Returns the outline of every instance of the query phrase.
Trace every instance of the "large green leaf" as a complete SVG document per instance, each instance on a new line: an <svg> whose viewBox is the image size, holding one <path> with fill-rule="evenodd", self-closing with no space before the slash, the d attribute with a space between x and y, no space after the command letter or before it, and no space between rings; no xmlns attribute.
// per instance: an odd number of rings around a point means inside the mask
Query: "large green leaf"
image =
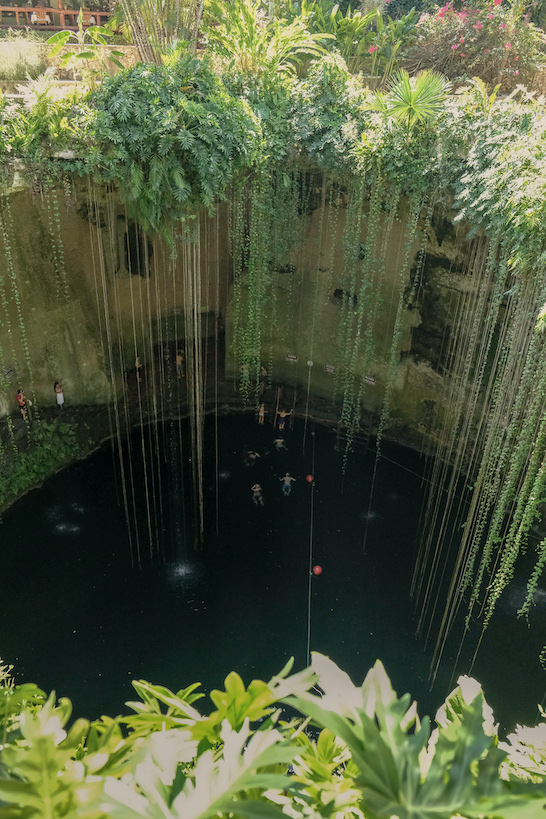
<svg viewBox="0 0 546 819"><path fill-rule="evenodd" d="M319 697L310 693L297 697L288 697L287 701L341 738L345 742L358 769L355 782L361 789L363 810L367 816L380 819L396 816L400 819L450 819L454 814L477 815L487 802L504 816L523 796L530 801L524 806L530 817L541 803L536 794L523 783L518 783L518 793L514 795L514 785L499 780L499 767L506 754L497 747L497 739L491 728L481 691L475 687L471 702L452 697L450 706L443 714L449 713L452 719L443 719L427 751L428 757L425 771L421 772L421 759L429 741L430 731L427 718L420 725L408 695L398 698L393 690L381 664L377 662L359 689L326 658L314 654L313 661L324 696Z"/></svg>

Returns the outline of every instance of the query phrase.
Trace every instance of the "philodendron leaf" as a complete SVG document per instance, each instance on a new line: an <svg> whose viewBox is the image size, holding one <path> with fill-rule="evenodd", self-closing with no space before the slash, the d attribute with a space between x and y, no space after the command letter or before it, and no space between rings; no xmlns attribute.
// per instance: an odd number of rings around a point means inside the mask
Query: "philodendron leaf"
<svg viewBox="0 0 546 819"><path fill-rule="evenodd" d="M210 749L201 754L193 767L186 772L183 788L174 780L181 770L179 763L189 764L197 752L197 743L188 731L174 730L151 735L130 761L131 773L126 773L121 781L110 777L105 781L104 792L100 800L100 808L115 819L132 819L137 816L145 816L151 819L170 817L189 819L208 819L221 812L237 814L239 802L234 802L234 797L250 790L281 792L298 789L298 785L282 774L269 772L280 764L287 767L297 754L297 748L284 742L281 734L276 730L251 734L247 719L240 732L234 731L226 720L221 729L222 755ZM264 819L281 815L277 809L276 813L262 812Z"/></svg>
<svg viewBox="0 0 546 819"><path fill-rule="evenodd" d="M281 809L267 802L259 802L255 800L238 800L231 803L231 808L234 815L248 818L249 819L282 819L287 816ZM300 814L293 811L292 808L291 813L292 819L296 819Z"/></svg>
<svg viewBox="0 0 546 819"><path fill-rule="evenodd" d="M297 754L297 748L285 744L281 734L274 729L266 733L257 732L249 739L248 718L239 732L233 730L226 720L222 725L221 736L224 744L222 758L215 761L213 751L206 751L199 759L193 772L194 778L175 799L172 807L185 819L207 819L222 811L237 811L233 802L233 796L247 788L267 790L272 789L280 791L297 789L298 785L285 776L266 772L262 769L291 762Z"/></svg>
<svg viewBox="0 0 546 819"><path fill-rule="evenodd" d="M489 712L479 689L463 681L462 695L452 696L449 706L442 713L444 719L428 749L428 766L419 767L430 735L428 718L420 724L409 696L397 697L381 664L376 663L359 690L329 659L316 655L312 660L325 696L319 697L309 692L286 700L345 742L352 755L352 762L356 767L355 782L362 794L362 810L368 819L396 816L400 819L450 819L454 814L479 815L486 797L506 810L512 809L506 784L499 780L498 767L505 755L498 747ZM539 801L535 801L527 810L530 818Z"/></svg>

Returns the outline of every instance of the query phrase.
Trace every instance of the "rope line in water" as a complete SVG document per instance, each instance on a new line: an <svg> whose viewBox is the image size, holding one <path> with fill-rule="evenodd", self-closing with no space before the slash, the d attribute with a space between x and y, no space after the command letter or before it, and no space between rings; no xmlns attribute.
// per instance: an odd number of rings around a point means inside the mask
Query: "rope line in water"
<svg viewBox="0 0 546 819"><path fill-rule="evenodd" d="M311 615L312 585L313 574L312 570L313 554L313 533L314 515L315 465L315 432L311 431L312 441L312 469L311 474L313 478L311 485L310 516L309 539L309 555L308 578L308 597L307 620L307 651L306 649L307 664L309 665L311 661L310 649L311 631Z"/></svg>

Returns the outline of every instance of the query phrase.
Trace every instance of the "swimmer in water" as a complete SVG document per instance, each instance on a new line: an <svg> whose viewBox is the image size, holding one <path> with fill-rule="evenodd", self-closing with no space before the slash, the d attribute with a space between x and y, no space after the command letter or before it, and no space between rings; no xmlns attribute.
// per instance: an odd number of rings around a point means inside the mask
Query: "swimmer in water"
<svg viewBox="0 0 546 819"><path fill-rule="evenodd" d="M246 466L250 467L255 465L257 459L261 457L259 453L253 450L247 451L245 461Z"/></svg>
<svg viewBox="0 0 546 819"><path fill-rule="evenodd" d="M282 437L277 437L273 442L276 450L279 452L283 449L287 451L288 451L286 446L285 445L285 439Z"/></svg>
<svg viewBox="0 0 546 819"><path fill-rule="evenodd" d="M264 507L264 500L262 494L262 488L260 484L256 483L251 488L253 495L253 501L256 506L260 505Z"/></svg>
<svg viewBox="0 0 546 819"><path fill-rule="evenodd" d="M287 496L291 493L292 484L296 479L287 472L284 477L278 479L283 482L282 489L284 495Z"/></svg>

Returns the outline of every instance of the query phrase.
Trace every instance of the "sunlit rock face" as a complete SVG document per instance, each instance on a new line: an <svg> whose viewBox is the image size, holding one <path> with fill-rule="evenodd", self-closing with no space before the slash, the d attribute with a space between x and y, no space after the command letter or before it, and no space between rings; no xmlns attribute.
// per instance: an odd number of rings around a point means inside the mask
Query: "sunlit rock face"
<svg viewBox="0 0 546 819"><path fill-rule="evenodd" d="M0 241L0 262L8 271L0 339L2 350L0 368L8 386L0 402L0 415L15 408L15 394L20 382L40 400L50 403L53 381L62 379L68 405L106 405L114 394L123 395L138 353L145 367L161 367L161 348L166 341L175 344L185 336L183 260L174 261L160 239L148 236L128 216L116 193L97 186L91 190L70 179L63 188L41 190L31 187L21 168L9 199L5 235ZM444 399L446 370L442 355L450 336L453 297L479 284L465 269L465 229L440 213L427 225L419 223L406 256L408 205L401 200L396 221L381 213L372 267L378 307L370 329L374 354L366 358L364 341L351 366L366 381L359 397L364 411L379 416L387 382L391 383L391 410L387 434L407 444L423 446L447 410ZM348 206L343 194L336 203L320 209L320 193L310 197L307 212L298 214L298 241L286 259L279 250L269 269L268 304L260 319L260 336L268 342L261 352L275 382L309 390L310 401L321 401L325 415L337 423L340 415L340 368L348 365L339 349L346 316L343 294L347 291L345 222ZM233 383L241 377L235 341L237 320L247 292L236 294L233 288L234 267L228 232L228 209L223 205L214 217L200 216L200 293L203 336L222 338L217 378ZM353 295L351 305L356 316L364 297ZM365 252L364 235L355 237L363 263ZM310 189L321 191L322 176L312 178ZM395 325L397 335L394 365L391 346ZM366 224L368 203L363 203L362 224ZM398 324L396 304L402 298Z"/></svg>

